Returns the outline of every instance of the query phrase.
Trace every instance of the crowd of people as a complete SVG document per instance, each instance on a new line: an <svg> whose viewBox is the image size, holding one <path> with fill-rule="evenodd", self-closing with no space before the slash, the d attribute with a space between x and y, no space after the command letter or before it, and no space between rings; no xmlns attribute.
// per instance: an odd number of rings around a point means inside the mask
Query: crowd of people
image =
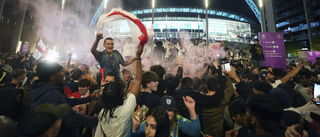
<svg viewBox="0 0 320 137"><path fill-rule="evenodd" d="M315 137L320 136L319 124L320 120L319 96L315 93L320 92L318 87L320 72L320 63L312 63L301 59L287 64L287 70L261 65L264 60L262 49L257 39L250 50L252 54L252 60L240 58L242 54L236 58L232 58L232 51L225 47L226 42L222 40L221 45L228 52L228 56L219 60L208 61L194 77L185 71L186 60L170 54L183 48L167 50L163 41L157 41L151 54L159 59L172 63L169 68L163 64L143 64L144 45L133 47L128 38L127 52L115 50L114 40L110 38L105 38L102 43L105 50L98 51L99 42L103 39L103 34L98 33L90 51L97 62L88 64L84 62L72 64L72 54L68 56L67 63L63 66L56 62L34 60L31 56L16 53L12 55L2 54L0 58L0 103L0 136L7 137L140 137L252 137L297 137L306 136ZM231 64L231 70L222 67L226 62ZM145 69L145 65L151 66ZM132 49L136 53L131 53Z"/></svg>

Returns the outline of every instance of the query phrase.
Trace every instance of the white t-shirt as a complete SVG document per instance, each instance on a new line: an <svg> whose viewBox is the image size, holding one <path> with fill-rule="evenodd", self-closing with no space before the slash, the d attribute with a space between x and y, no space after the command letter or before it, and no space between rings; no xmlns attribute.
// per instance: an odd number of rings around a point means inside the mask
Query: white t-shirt
<svg viewBox="0 0 320 137"><path fill-rule="evenodd" d="M273 88L277 88L278 85L282 84L281 80L276 80L275 83L273 83L271 84Z"/></svg>
<svg viewBox="0 0 320 137"><path fill-rule="evenodd" d="M109 115L109 111L106 115L108 117L103 117L101 121L100 119L96 128L95 136L93 137L103 137L103 133L108 137L124 137L129 132L131 127L132 127L132 119L131 119L134 112L134 109L136 105L136 98L131 92L126 100L125 99L123 105L117 108L114 112L113 116L116 116L116 118L114 118L110 119ZM100 112L99 116L100 118L104 110L102 109ZM108 121L109 119L109 123Z"/></svg>
<svg viewBox="0 0 320 137"><path fill-rule="evenodd" d="M305 87L301 84L297 84L294 88L295 91L300 93L305 100L306 102L310 102L311 98L308 93L308 91L309 87Z"/></svg>
<svg viewBox="0 0 320 137"><path fill-rule="evenodd" d="M320 111L319 107L315 104L310 102L307 102L305 105L297 108L295 108L291 107L283 110L287 111L290 110L295 112L299 114L301 114L302 111L305 111L306 113L305 119L309 122L315 121L311 118L310 113L311 112L315 113L319 115L320 115Z"/></svg>

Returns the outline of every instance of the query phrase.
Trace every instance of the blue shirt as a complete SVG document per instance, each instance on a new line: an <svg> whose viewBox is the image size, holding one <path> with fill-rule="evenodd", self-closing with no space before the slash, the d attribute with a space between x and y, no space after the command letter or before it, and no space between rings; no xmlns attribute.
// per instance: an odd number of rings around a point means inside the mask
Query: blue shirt
<svg viewBox="0 0 320 137"><path fill-rule="evenodd" d="M194 120L191 119L191 117L190 117L191 121L179 115L176 116L177 123L174 130L170 132L170 137L179 137L179 130L185 134L194 137L199 137L201 134L201 128L198 114L197 116L198 117ZM129 133L128 133L126 137L145 137L145 120L140 126L138 130L134 133L132 133L132 127L131 129Z"/></svg>

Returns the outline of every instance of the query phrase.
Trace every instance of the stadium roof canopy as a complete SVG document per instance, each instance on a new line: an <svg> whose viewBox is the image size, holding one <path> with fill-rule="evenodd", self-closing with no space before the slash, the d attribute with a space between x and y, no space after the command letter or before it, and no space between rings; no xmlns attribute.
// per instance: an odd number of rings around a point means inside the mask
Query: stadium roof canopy
<svg viewBox="0 0 320 137"><path fill-rule="evenodd" d="M248 4L247 4L246 0L208 0L209 2L208 10L209 16L214 14L216 16L231 18L241 21L256 24L260 24L255 15ZM187 12L187 8L183 8L186 7L191 7L193 8L189 8L191 12L196 12L205 13L205 0L155 0L155 6L156 10L155 13L160 12L164 10L168 10L173 12L178 11ZM146 12L150 12L152 0L123 0L122 2L124 10L125 9L131 11L136 11L138 15L139 13L143 14ZM252 1L256 3L256 0ZM179 7L180 8L175 8L175 7Z"/></svg>
<svg viewBox="0 0 320 137"><path fill-rule="evenodd" d="M166 13L183 13L188 14L189 17L184 17L186 18L180 17L182 21L183 20L197 20L197 18L193 16L189 15L191 14L195 14L195 16L198 14L202 14L202 15L206 13L206 10L204 9L198 8L194 8L180 7L182 8L176 7L171 7L169 8L155 8L155 14L161 13L159 14ZM216 9L208 9L208 15L209 17L212 16L225 18L243 22L246 22L252 24L256 24L255 20L233 13L227 11L223 11ZM144 9L130 11L134 14L137 15L150 14L152 13L152 9L150 7L149 9ZM155 17L156 20L165 20L165 17ZM172 17L169 17L169 21L170 19ZM144 18L147 19L149 18ZM181 16L181 14L179 15Z"/></svg>

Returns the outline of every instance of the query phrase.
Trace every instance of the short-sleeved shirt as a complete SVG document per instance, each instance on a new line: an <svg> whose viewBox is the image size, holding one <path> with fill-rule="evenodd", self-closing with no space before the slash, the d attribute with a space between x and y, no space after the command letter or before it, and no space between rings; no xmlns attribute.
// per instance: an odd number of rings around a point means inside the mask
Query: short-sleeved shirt
<svg viewBox="0 0 320 137"><path fill-rule="evenodd" d="M271 84L273 88L277 88L279 84L280 85L282 83L281 80L276 80L275 83L273 83Z"/></svg>
<svg viewBox="0 0 320 137"><path fill-rule="evenodd" d="M110 55L105 51L99 52L98 58L97 56L96 59L99 63L101 67L105 69L105 75L110 72L113 72L119 78L121 77L120 68L120 64L122 65L124 62L122 55L116 50L113 50L113 54L111 55Z"/></svg>
<svg viewBox="0 0 320 137"><path fill-rule="evenodd" d="M96 129L95 136L96 137L102 137L104 133L107 137L124 137L130 130L132 126L132 115L134 112L134 111L136 104L136 98L133 94L129 94L128 98L125 100L124 101L123 105L116 108L113 114L114 118L110 118L109 115L110 112L108 111L106 115L107 117L102 117L102 116L104 109L101 110L99 117L103 118L100 120L99 121Z"/></svg>

